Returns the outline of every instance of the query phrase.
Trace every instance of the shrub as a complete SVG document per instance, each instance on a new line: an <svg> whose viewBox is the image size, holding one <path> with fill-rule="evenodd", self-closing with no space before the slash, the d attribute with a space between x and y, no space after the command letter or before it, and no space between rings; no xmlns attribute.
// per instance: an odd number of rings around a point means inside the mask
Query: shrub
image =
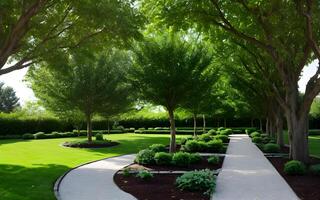
<svg viewBox="0 0 320 200"><path fill-rule="evenodd" d="M104 134L98 133L95 135L95 139L99 141L100 141L104 140L103 135Z"/></svg>
<svg viewBox="0 0 320 200"><path fill-rule="evenodd" d="M136 176L137 177L143 180L151 180L149 179L153 178L153 174L151 173L147 170L140 170Z"/></svg>
<svg viewBox="0 0 320 200"><path fill-rule="evenodd" d="M198 144L199 145L198 149L199 147L198 151L200 152L204 152L208 150L208 146L207 143L203 141L199 141Z"/></svg>
<svg viewBox="0 0 320 200"><path fill-rule="evenodd" d="M190 140L186 142L185 146L184 146L186 150L191 152L195 152L199 151L199 146L200 148L198 141L194 140Z"/></svg>
<svg viewBox="0 0 320 200"><path fill-rule="evenodd" d="M267 143L266 145L265 143L263 150L265 151L263 152L270 153L279 153L280 151L280 146L277 144L271 143Z"/></svg>
<svg viewBox="0 0 320 200"><path fill-rule="evenodd" d="M195 164L201 162L202 158L199 153L192 153L194 154L190 154L189 158L190 160L190 164Z"/></svg>
<svg viewBox="0 0 320 200"><path fill-rule="evenodd" d="M22 135L22 139L35 139L34 135L29 133L24 134Z"/></svg>
<svg viewBox="0 0 320 200"><path fill-rule="evenodd" d="M222 148L223 148L223 144L222 140L213 140L207 143L208 146L208 150L211 152L215 152L217 153L221 152Z"/></svg>
<svg viewBox="0 0 320 200"><path fill-rule="evenodd" d="M221 131L226 129L227 128L221 127L220 127L216 130Z"/></svg>
<svg viewBox="0 0 320 200"><path fill-rule="evenodd" d="M254 132L258 129L254 128L247 128L246 130L245 128L245 133L249 135L253 132Z"/></svg>
<svg viewBox="0 0 320 200"><path fill-rule="evenodd" d="M229 140L228 136L224 135L218 135L213 138L217 140L222 140L223 143L227 143Z"/></svg>
<svg viewBox="0 0 320 200"><path fill-rule="evenodd" d="M219 164L220 160L221 159L217 156L210 156L207 160L209 164L215 165Z"/></svg>
<svg viewBox="0 0 320 200"><path fill-rule="evenodd" d="M250 137L254 138L255 137L261 137L261 134L260 133L255 131L256 132L252 132L250 135Z"/></svg>
<svg viewBox="0 0 320 200"><path fill-rule="evenodd" d="M222 135L226 135L227 136L233 133L232 129L224 129L226 130L221 130L219 134Z"/></svg>
<svg viewBox="0 0 320 200"><path fill-rule="evenodd" d="M211 135L214 136L212 135L217 135L217 134L216 130L212 129L210 130L209 130L207 134Z"/></svg>
<svg viewBox="0 0 320 200"><path fill-rule="evenodd" d="M252 142L257 143L262 143L263 139L260 137L253 137L252 140Z"/></svg>
<svg viewBox="0 0 320 200"><path fill-rule="evenodd" d="M199 136L198 139L202 141L207 142L211 140L212 139L210 134L203 134Z"/></svg>
<svg viewBox="0 0 320 200"><path fill-rule="evenodd" d="M178 152L174 154L172 158L172 162L174 165L184 167L189 165L190 163L190 154L185 152Z"/></svg>
<svg viewBox="0 0 320 200"><path fill-rule="evenodd" d="M152 164L154 161L155 152L151 150L147 149L145 149L140 151L139 151L135 159L135 163L136 162L140 164Z"/></svg>
<svg viewBox="0 0 320 200"><path fill-rule="evenodd" d="M156 164L161 165L169 165L172 161L172 154L164 152L157 152L154 157L154 159L156 163Z"/></svg>
<svg viewBox="0 0 320 200"><path fill-rule="evenodd" d="M123 174L123 176L128 177L132 174L130 174L130 169L131 168L127 167L122 170Z"/></svg>
<svg viewBox="0 0 320 200"><path fill-rule="evenodd" d="M315 164L317 165L311 165L310 168L310 172L315 175L320 175L320 164Z"/></svg>
<svg viewBox="0 0 320 200"><path fill-rule="evenodd" d="M42 132L37 132L39 133L34 134L34 138L37 139L44 139L48 138L46 134Z"/></svg>
<svg viewBox="0 0 320 200"><path fill-rule="evenodd" d="M266 144L260 143L256 143L256 146L262 151L264 151L264 145Z"/></svg>
<svg viewBox="0 0 320 200"><path fill-rule="evenodd" d="M166 149L165 145L161 144L151 144L153 145L149 146L149 149L155 152L162 152L166 151Z"/></svg>
<svg viewBox="0 0 320 200"><path fill-rule="evenodd" d="M201 191L205 193L203 194L209 195L214 191L216 184L216 177L211 170L207 169L203 170L197 170L189 172L184 173L184 174L176 179L176 184L178 188L182 190L193 191Z"/></svg>
<svg viewBox="0 0 320 200"><path fill-rule="evenodd" d="M292 161L288 161L285 165L284 168L284 172L289 175L301 175L305 174L306 170L306 169L305 165L301 162L296 160L290 160Z"/></svg>

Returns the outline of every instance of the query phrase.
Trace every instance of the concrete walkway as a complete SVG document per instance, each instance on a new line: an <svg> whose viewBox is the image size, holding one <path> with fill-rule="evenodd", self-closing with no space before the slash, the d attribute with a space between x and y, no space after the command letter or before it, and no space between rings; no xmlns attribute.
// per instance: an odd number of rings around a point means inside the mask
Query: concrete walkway
<svg viewBox="0 0 320 200"><path fill-rule="evenodd" d="M282 177L265 157L261 151L252 143L250 138L246 135L232 135L228 148L226 157L225 157L222 169L217 178L217 183L216 192L212 195L212 200L295 200L299 199L294 192Z"/></svg>
<svg viewBox="0 0 320 200"><path fill-rule="evenodd" d="M59 200L136 200L136 198L120 189L116 185L113 181L113 177L116 172L120 169L132 163L134 159L135 155L125 155L123 156L115 157L102 160L84 165L70 171L60 180L56 184L56 195Z"/></svg>

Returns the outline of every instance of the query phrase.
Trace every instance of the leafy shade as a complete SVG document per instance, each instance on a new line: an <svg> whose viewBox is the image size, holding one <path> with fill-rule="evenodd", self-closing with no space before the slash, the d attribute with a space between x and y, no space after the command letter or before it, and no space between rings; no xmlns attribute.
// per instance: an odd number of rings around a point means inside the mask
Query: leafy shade
<svg viewBox="0 0 320 200"><path fill-rule="evenodd" d="M94 55L86 51L79 52L75 55L71 55L69 61L65 65L63 70L53 70L45 67L33 68L28 75L28 79L35 94L42 102L45 107L60 115L66 114L70 116L70 111L75 113L80 112L85 116L87 124L88 134L88 140L91 141L92 137L92 132L91 121L94 114L103 113L107 113L109 108L112 108L112 114L116 113L113 107L120 108L116 111L121 112L121 108L125 108L130 105L128 95L128 86L125 81L124 76L124 71L127 67L123 62L124 56L118 56L123 53L112 49L104 55Z"/></svg>

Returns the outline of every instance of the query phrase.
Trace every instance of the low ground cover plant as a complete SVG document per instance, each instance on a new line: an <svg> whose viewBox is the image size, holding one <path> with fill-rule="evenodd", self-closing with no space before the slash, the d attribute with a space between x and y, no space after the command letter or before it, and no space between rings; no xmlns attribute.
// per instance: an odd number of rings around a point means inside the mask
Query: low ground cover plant
<svg viewBox="0 0 320 200"><path fill-rule="evenodd" d="M137 173L136 177L141 179L145 181L150 180L152 177L153 179L153 174L151 173L147 170L141 170Z"/></svg>
<svg viewBox="0 0 320 200"><path fill-rule="evenodd" d="M189 172L186 173L176 179L176 184L178 188L182 190L193 191L201 191L205 193L203 194L209 195L215 190L216 182L216 177L211 170L207 169L203 170L197 170Z"/></svg>
<svg viewBox="0 0 320 200"><path fill-rule="evenodd" d="M304 175L306 172L306 167L302 162L295 160L290 160L292 161L288 161L285 165L284 168L284 172L289 175Z"/></svg>
<svg viewBox="0 0 320 200"><path fill-rule="evenodd" d="M219 156L210 156L207 160L209 164L210 164L214 165L219 164L220 160Z"/></svg>

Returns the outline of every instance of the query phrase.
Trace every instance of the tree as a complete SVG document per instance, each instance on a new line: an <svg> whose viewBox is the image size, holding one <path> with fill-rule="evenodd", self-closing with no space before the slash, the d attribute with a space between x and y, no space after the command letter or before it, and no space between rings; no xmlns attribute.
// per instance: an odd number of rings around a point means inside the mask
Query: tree
<svg viewBox="0 0 320 200"><path fill-rule="evenodd" d="M70 55L69 63L65 63L64 71L47 68L48 67L31 68L28 79L35 94L42 102L45 107L54 112L59 113L69 111L76 112L80 112L86 117L88 141L92 142L92 126L91 122L94 114L104 113L110 105L116 105L126 99L128 100L129 93L129 89L124 77L124 72L128 67L123 65L123 60L119 60L121 52L115 50L111 50L105 54L96 55L86 50L82 50L74 55Z"/></svg>
<svg viewBox="0 0 320 200"><path fill-rule="evenodd" d="M140 38L139 28L143 23L144 19L135 6L135 1L117 0L79 0L75 1L71 0L31 0L27 1L11 0L1 0L0 5L0 75L45 61L50 63L53 62L63 62L67 59L65 56L67 51L72 51L81 46L90 46L91 49L103 48L106 41L109 44L114 42L122 44L126 44L131 38Z"/></svg>
<svg viewBox="0 0 320 200"><path fill-rule="evenodd" d="M320 118L320 98L318 97L316 98L315 98L311 106L310 114L312 118L316 119Z"/></svg>
<svg viewBox="0 0 320 200"><path fill-rule="evenodd" d="M146 100L155 105L161 105L166 108L169 117L171 133L170 146L170 152L174 152L176 148L175 134L176 134L174 111L183 103L186 95L192 87L192 81L193 73L199 73L196 69L200 69L209 65L211 61L209 58L205 49L201 47L197 48L196 44L189 43L187 39L183 35L164 32L156 37L147 37L145 42L139 43L134 50L135 55L134 60L134 67L131 72L131 80L134 88L136 88L139 94L141 99Z"/></svg>
<svg viewBox="0 0 320 200"><path fill-rule="evenodd" d="M278 102L284 110L287 121L289 136L291 143L291 158L304 162L308 162L309 155L308 148L308 115L312 101L320 91L320 66L314 75L309 80L302 98L299 97L298 82L303 68L315 58L320 60L320 49L319 45L320 39L320 9L319 2L311 0L301 1L238 1L216 0L207 1L203 0L197 1L177 0L163 1L157 1L156 5L153 1L145 1L145 10L150 9L149 14L155 16L168 24L184 28L192 26L196 24L199 30L207 32L216 41L221 38L215 38L217 32L223 31L228 36L241 41L262 51L272 60L275 68L279 74L285 91L285 96L277 95L276 97ZM277 87L272 87L276 94L280 93Z"/></svg>
<svg viewBox="0 0 320 200"><path fill-rule="evenodd" d="M4 85L4 83L0 82L0 111L3 112L7 113L12 112L15 108L19 107L19 99L20 98L16 97L15 91L13 89L13 88L7 86L6 88Z"/></svg>

